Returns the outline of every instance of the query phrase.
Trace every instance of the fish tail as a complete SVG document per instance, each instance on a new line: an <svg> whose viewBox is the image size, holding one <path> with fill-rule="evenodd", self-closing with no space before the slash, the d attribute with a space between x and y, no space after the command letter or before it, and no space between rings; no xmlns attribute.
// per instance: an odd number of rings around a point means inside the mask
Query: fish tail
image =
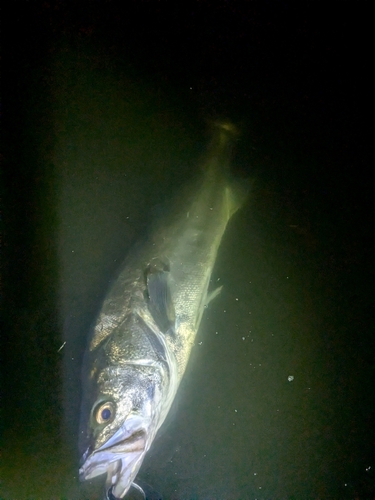
<svg viewBox="0 0 375 500"><path fill-rule="evenodd" d="M239 136L239 130L234 124L227 120L213 120L208 122L209 132L210 130L211 139L207 151L207 160L206 167L215 169L219 168L229 170L231 156L234 144Z"/></svg>
<svg viewBox="0 0 375 500"><path fill-rule="evenodd" d="M208 148L206 166L208 175L216 176L220 171L225 180L225 188L228 219L246 202L250 188L250 183L248 179L233 179L230 172L230 162L233 148L240 135L240 131L233 123L228 120L217 120L209 122L209 127L211 131L211 142Z"/></svg>

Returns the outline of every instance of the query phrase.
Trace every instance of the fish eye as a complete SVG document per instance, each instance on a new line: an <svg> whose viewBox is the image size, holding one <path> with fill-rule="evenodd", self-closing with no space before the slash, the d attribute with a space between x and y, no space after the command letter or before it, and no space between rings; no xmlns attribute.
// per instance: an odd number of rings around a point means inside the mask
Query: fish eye
<svg viewBox="0 0 375 500"><path fill-rule="evenodd" d="M111 402L107 402L100 404L95 411L95 419L98 424L104 424L108 423L113 420L115 413L115 407L113 403Z"/></svg>

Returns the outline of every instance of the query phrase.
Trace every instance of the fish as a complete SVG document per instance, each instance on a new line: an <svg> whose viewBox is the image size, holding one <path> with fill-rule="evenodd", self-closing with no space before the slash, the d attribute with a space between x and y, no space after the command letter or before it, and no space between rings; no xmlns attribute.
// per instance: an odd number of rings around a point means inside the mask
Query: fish
<svg viewBox="0 0 375 500"><path fill-rule="evenodd" d="M122 499L132 486L139 488L134 481L140 469L145 456L170 409L187 366L205 308L220 292L222 287L208 290L219 247L229 221L246 200L248 189L230 177L231 152L239 134L237 128L230 121L216 121L211 124L212 136L203 161L199 179L177 194L177 201L167 216L153 227L146 242L129 253L116 279L108 291L91 332L84 357L82 372L82 395L79 443L81 458L79 474L81 482L106 473L106 498Z"/></svg>

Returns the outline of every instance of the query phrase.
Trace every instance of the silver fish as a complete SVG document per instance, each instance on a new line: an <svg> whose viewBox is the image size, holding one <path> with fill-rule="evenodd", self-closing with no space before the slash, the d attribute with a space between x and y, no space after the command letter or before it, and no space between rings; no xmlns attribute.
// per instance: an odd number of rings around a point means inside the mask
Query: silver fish
<svg viewBox="0 0 375 500"><path fill-rule="evenodd" d="M203 177L191 192L180 197L180 207L172 212L172 216L152 232L148 244L128 257L120 274L107 295L99 314L86 351L83 369L83 393L80 434L81 466L79 473L81 481L90 479L100 474L107 474L106 486L111 498L123 498L130 488L152 443L170 408L187 365L205 306L219 293L221 288L208 292L210 279L220 243L229 219L243 203L246 195L244 190L230 180L228 175L231 147L237 130L231 123L220 122L213 125L213 136L203 167Z"/></svg>

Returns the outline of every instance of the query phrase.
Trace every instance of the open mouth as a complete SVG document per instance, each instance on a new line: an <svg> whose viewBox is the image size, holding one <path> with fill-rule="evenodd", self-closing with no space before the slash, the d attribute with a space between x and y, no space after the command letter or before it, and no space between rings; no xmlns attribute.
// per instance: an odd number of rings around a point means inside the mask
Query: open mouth
<svg viewBox="0 0 375 500"><path fill-rule="evenodd" d="M131 464L135 461L145 452L146 446L146 430L140 429L129 436L117 442L114 436L107 441L103 446L93 451L91 447L86 450L81 459L81 467L79 471L79 476L81 481L92 478L101 474L107 473L107 482L111 476L110 485L114 484L119 476L123 474L126 467L132 469Z"/></svg>
<svg viewBox="0 0 375 500"><path fill-rule="evenodd" d="M143 442L146 435L146 431L143 429L140 430L135 432L128 437L118 442L118 443L111 447L113 449L118 447L122 447L122 446L126 448L126 451L137 451L132 449L128 449L128 446L141 441Z"/></svg>

